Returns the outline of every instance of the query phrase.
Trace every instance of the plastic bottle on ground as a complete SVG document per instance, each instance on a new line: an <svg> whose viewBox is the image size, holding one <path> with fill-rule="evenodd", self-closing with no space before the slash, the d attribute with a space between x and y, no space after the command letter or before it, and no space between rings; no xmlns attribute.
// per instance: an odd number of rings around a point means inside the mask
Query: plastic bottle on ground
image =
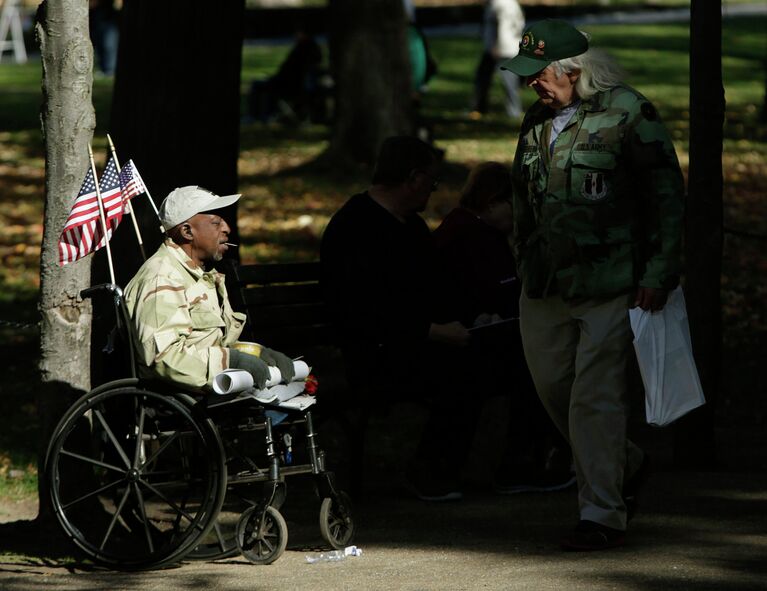
<svg viewBox="0 0 767 591"><path fill-rule="evenodd" d="M355 546L349 546L342 550L335 550L327 552L308 554L305 557L306 562L311 564L321 562L334 562L343 560L348 556L360 556L363 551Z"/></svg>

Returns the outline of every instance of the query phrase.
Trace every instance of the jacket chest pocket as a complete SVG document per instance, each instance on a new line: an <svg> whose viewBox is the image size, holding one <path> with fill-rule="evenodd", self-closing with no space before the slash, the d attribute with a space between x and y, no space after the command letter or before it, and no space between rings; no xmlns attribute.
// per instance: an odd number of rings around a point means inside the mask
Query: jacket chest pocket
<svg viewBox="0 0 767 591"><path fill-rule="evenodd" d="M213 310L200 306L190 309L190 313L193 329L207 329L219 327L223 329L225 325L221 314L217 313Z"/></svg>
<svg viewBox="0 0 767 591"><path fill-rule="evenodd" d="M523 152L521 156L521 173L527 187L527 193L531 202L538 195L542 193L545 186L545 181L543 177L541 167L543 167L538 149Z"/></svg>
<svg viewBox="0 0 767 591"><path fill-rule="evenodd" d="M618 179L616 172L617 160L615 154L608 152L573 151L571 155L570 178L570 191L569 200L575 203L597 205L615 200Z"/></svg>

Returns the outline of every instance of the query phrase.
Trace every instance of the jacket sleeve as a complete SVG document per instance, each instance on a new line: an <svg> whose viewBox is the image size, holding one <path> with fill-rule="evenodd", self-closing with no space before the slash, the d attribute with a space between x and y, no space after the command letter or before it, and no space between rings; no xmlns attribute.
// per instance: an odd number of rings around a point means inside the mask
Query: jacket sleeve
<svg viewBox="0 0 767 591"><path fill-rule="evenodd" d="M192 387L200 388L212 385L214 376L228 367L229 356L227 349L221 346L200 347L189 341L196 325L198 330L216 331L224 326L224 320L211 312L192 320L184 286L165 276L157 276L151 280L141 283L134 292L127 295L126 299L138 338L139 355L142 363L160 377Z"/></svg>
<svg viewBox="0 0 767 591"><path fill-rule="evenodd" d="M512 199L513 215L513 225L511 243L513 255L516 260L520 278L524 278L523 268L529 263L528 259L530 240L537 226L532 203L535 198L534 191L534 184L537 177L540 164L537 146L531 145L527 143L525 130L529 127L530 113L528 113L522 127L512 167L512 177L513 195Z"/></svg>
<svg viewBox="0 0 767 591"><path fill-rule="evenodd" d="M681 246L684 209L684 181L670 136L653 105L641 98L634 109L626 137L629 163L639 188L639 209L643 214L641 221L644 239L640 245L640 256L644 265L638 284L643 287L672 289L678 284L681 267Z"/></svg>

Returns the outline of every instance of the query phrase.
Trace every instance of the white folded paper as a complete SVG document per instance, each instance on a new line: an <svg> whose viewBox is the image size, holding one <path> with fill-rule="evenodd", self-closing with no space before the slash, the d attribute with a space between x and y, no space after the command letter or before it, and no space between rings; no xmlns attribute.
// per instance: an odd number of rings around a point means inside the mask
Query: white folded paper
<svg viewBox="0 0 767 591"><path fill-rule="evenodd" d="M293 397L287 400L279 402L279 407L296 410L303 410L314 404L316 401L315 397L307 394L301 394Z"/></svg>

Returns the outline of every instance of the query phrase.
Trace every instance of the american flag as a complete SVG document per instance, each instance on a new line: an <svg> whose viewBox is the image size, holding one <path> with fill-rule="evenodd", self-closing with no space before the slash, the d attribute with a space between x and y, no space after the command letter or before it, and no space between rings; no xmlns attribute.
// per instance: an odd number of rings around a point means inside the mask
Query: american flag
<svg viewBox="0 0 767 591"><path fill-rule="evenodd" d="M123 167L120 172L120 184L124 202L135 196L146 192L146 188L137 168L131 159Z"/></svg>
<svg viewBox="0 0 767 591"><path fill-rule="evenodd" d="M114 159L110 157L99 184L107 226L107 239L104 238L100 219L98 202L92 170L89 168L71 212L66 222L59 241L59 264L62 266L77 260L104 246L122 219L124 205L121 193L120 181Z"/></svg>

